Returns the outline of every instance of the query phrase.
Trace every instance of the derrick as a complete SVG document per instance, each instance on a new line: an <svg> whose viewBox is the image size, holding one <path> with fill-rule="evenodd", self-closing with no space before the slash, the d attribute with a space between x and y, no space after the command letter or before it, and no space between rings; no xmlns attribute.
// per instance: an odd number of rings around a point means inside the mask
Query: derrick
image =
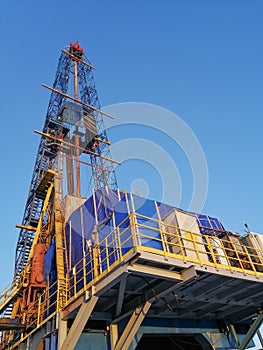
<svg viewBox="0 0 263 350"><path fill-rule="evenodd" d="M89 344L96 338L101 350L137 349L149 335L164 337L168 333L180 343L181 333L191 332L191 344L216 348L215 341L226 347L234 346L241 350L246 348L256 333L262 338L259 328L263 318L263 236L249 231L245 237L226 230L219 219L198 213L191 213L164 203L118 190L114 168L121 163L112 158L103 119L111 116L101 110L93 75L94 68L88 60L79 43L75 42L61 52L53 87L43 84L51 93L47 112L42 131L35 130L40 140L22 223L16 225L20 231L16 249L15 272L13 282L0 294L0 328L1 332L0 349L25 349L25 347L49 350L77 349L79 340L84 336ZM87 169L92 184L90 190L87 179Z"/></svg>

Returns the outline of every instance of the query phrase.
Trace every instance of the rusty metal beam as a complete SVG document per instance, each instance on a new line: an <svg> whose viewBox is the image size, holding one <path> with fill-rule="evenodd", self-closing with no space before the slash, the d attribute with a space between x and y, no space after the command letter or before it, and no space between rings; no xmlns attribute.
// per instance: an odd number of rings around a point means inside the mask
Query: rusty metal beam
<svg viewBox="0 0 263 350"><path fill-rule="evenodd" d="M103 112L103 111L85 103L81 101L76 98L72 97L71 96L60 91L49 86L45 84L42 84L42 86L52 91L61 95L66 98L67 98L84 106L93 110L110 118L110 119L114 119L114 117L113 117L107 113Z"/></svg>
<svg viewBox="0 0 263 350"><path fill-rule="evenodd" d="M62 52L66 54L71 58L74 60L84 64L85 65L95 70L96 68L90 64L83 60L79 58L74 55L70 54L69 52L65 50L61 50Z"/></svg>
<svg viewBox="0 0 263 350"><path fill-rule="evenodd" d="M75 145L71 143L53 136L49 134L41 132L37 130L34 130L34 132L38 134L47 138L53 139L54 140L61 144L70 146L76 148L80 149L83 153L91 154L97 156L101 158L109 161L118 165L121 165L121 163L116 161L112 159L99 154L89 150L87 150L81 147ZM96 167L98 166L93 166Z"/></svg>
<svg viewBox="0 0 263 350"><path fill-rule="evenodd" d="M105 143L105 144L109 145L112 143L106 140L100 139L102 138L94 137L93 139L99 142Z"/></svg>
<svg viewBox="0 0 263 350"><path fill-rule="evenodd" d="M22 330L26 328L26 325L21 325L17 319L5 318L0 318L0 331L5 330Z"/></svg>
<svg viewBox="0 0 263 350"><path fill-rule="evenodd" d="M25 225L16 224L15 227L21 229L25 229L31 231L35 231L38 229L29 225L25 226Z"/></svg>

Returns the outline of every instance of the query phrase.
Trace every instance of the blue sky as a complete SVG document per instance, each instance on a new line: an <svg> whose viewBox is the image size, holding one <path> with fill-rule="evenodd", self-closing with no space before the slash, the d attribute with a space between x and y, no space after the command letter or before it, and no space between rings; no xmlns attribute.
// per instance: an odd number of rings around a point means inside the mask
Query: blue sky
<svg viewBox="0 0 263 350"><path fill-rule="evenodd" d="M39 139L32 130L42 128L50 94L41 87L42 83L53 84L60 51L72 41L79 40L92 64L96 65L95 78L102 106L126 102L150 103L172 111L185 121L197 137L203 149L208 166L209 178L208 194L203 212L220 218L227 229L244 234L243 222L247 222L251 230L263 233L261 200L263 196L262 181L263 167L262 163L263 61L263 2L259 0L213 0L119 1L76 1L39 1L2 1L0 14L1 52L1 100L0 107L2 127L1 148L1 214L0 283L2 287L12 279L15 247L18 235L15 224L21 222ZM185 165L185 157L167 140L160 138L160 146L173 155L183 183L182 206L187 205L191 196L192 182L189 165ZM140 165L132 161L123 166L117 173L120 187L128 189ZM154 170L144 164L146 178L152 197L158 196L156 189L159 184ZM158 136L152 132L147 137L158 143ZM141 137L142 130L133 130L135 137ZM111 137L115 140L117 136L113 133Z"/></svg>

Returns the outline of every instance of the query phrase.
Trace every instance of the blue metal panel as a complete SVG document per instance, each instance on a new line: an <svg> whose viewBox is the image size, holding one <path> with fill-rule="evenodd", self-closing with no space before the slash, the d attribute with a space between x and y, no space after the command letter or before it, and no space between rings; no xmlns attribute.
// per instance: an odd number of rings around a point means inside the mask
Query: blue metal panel
<svg viewBox="0 0 263 350"><path fill-rule="evenodd" d="M219 219L211 217L207 215L197 214L197 218L198 224L200 228L200 232L203 234L211 235L214 236L218 236L224 232L225 230L222 224Z"/></svg>

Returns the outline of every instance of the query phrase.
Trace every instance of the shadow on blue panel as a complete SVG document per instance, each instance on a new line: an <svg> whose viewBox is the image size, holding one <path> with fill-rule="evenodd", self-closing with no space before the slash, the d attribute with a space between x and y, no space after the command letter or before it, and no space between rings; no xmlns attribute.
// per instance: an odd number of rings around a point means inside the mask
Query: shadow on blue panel
<svg viewBox="0 0 263 350"><path fill-rule="evenodd" d="M48 249L45 254L44 259L44 268L43 272L45 281L50 287L48 292L49 296L45 310L45 314L44 317L48 317L51 314L56 311L57 289L57 275L56 254L56 247L55 240L53 240L53 241Z"/></svg>
<svg viewBox="0 0 263 350"><path fill-rule="evenodd" d="M94 263L92 253L95 246L99 247L99 259L96 263L99 271L95 271L96 275L107 270L113 264L137 245L143 246L159 250L164 250L159 224L161 220L167 216L175 208L166 204L131 194L103 188L96 191L85 203L72 213L66 224L66 237L70 276L70 287L73 288L74 283L73 276L77 282L76 287L77 291L83 288L85 279L85 283L89 283L92 279L94 275ZM218 219L209 217L205 215L190 213L195 215L200 229L200 233L217 235L219 231L223 231L224 228ZM130 221L134 220L136 227L136 235L133 235L133 228ZM75 277L72 270L74 266L74 270ZM130 215L133 214L133 219Z"/></svg>

